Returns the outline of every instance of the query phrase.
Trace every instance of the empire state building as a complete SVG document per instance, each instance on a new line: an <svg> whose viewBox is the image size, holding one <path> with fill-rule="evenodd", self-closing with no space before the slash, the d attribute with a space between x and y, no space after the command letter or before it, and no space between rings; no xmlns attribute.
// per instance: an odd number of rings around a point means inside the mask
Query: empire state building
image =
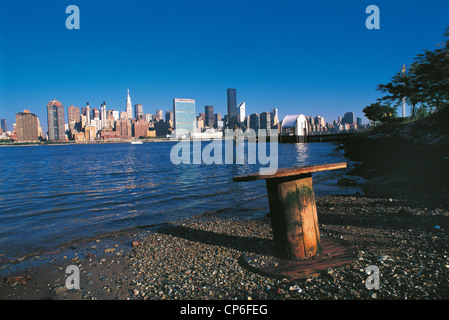
<svg viewBox="0 0 449 320"><path fill-rule="evenodd" d="M128 119L132 119L132 106L131 99L129 93L129 88L127 91L126 109L126 110L128 117Z"/></svg>

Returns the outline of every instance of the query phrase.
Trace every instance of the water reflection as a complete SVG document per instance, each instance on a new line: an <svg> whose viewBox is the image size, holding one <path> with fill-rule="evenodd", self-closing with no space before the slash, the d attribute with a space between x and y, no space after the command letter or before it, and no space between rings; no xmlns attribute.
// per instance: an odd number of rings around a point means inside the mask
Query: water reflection
<svg viewBox="0 0 449 320"><path fill-rule="evenodd" d="M241 146L232 143L233 152L232 163L225 164L225 141L222 145L222 164L173 164L170 160L170 152L175 142L145 143L141 145L117 144L23 147L2 148L2 160L0 164L0 254L19 255L26 251L32 251L43 245L53 247L61 243L84 237L89 237L128 228L177 220L209 212L214 212L221 215L249 217L262 216L268 212L268 201L266 197L265 182L234 183L231 178L238 175L259 171L259 164L249 164L248 153L253 145L244 144L244 152L237 152L236 148ZM302 166L330 162L345 162L343 155L336 151L333 144L298 144L278 144L279 167ZM341 172L314 173L316 195L340 191L334 181ZM205 141L201 146L201 151L208 145Z"/></svg>

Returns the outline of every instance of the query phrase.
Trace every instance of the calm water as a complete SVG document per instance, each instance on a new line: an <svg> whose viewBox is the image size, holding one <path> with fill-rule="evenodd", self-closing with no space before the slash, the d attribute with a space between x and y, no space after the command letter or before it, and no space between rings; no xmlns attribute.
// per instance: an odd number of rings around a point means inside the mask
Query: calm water
<svg viewBox="0 0 449 320"><path fill-rule="evenodd" d="M6 147L0 148L0 260L10 257L19 257L26 253L54 249L67 242L97 236L130 228L157 224L207 213L239 217L259 217L269 212L264 181L241 183L232 183L232 176L258 171L258 165L199 165L189 164L173 165L170 160L170 151L175 142L159 142L133 145L127 143L90 145L73 145ZM341 152L336 150L337 145L330 143L312 143L308 144L279 144L279 167L298 166L347 161ZM354 193L351 189L337 187L336 181L345 174L343 170L314 173L315 196L340 193Z"/></svg>

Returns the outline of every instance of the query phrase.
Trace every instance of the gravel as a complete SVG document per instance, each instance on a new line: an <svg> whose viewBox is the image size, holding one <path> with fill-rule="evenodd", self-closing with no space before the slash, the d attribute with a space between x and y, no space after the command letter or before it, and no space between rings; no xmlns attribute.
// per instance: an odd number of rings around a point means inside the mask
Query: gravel
<svg viewBox="0 0 449 320"><path fill-rule="evenodd" d="M419 205L413 200L344 195L317 198L317 206L321 235L348 240L358 249L358 257L350 265L329 269L312 278L297 280L271 278L249 270L241 259L244 254L254 253L272 255L272 236L269 218L257 219L239 219L208 215L171 223L141 231L94 241L62 250L59 256L53 256L47 264L43 256L34 258L42 265L14 271L17 265L5 267L11 269L0 283L0 299L91 299L196 300L254 300L339 299L449 299L449 253L448 230L449 212L443 208L429 208ZM68 290L65 285L67 275L63 272L68 264L78 265L80 272L80 289ZM379 289L369 289L372 281L366 271L376 265L379 271Z"/></svg>

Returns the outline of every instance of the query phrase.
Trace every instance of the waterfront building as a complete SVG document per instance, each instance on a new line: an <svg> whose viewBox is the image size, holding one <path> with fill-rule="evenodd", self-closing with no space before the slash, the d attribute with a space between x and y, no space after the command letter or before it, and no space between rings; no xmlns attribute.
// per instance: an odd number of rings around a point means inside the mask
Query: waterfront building
<svg viewBox="0 0 449 320"><path fill-rule="evenodd" d="M295 142L305 142L308 134L309 133L308 122L307 118L302 114L298 115L289 115L285 116L281 123L281 141L290 138Z"/></svg>
<svg viewBox="0 0 449 320"><path fill-rule="evenodd" d="M48 102L47 107L48 134L48 139L51 141L65 141L65 127L64 106L60 102L55 99L55 100Z"/></svg>
<svg viewBox="0 0 449 320"><path fill-rule="evenodd" d="M210 127L214 127L215 122L213 110L213 106L208 105L206 106L205 107L205 126Z"/></svg>
<svg viewBox="0 0 449 320"><path fill-rule="evenodd" d="M119 133L121 138L124 139L131 139L132 137L132 125L130 121L127 117L127 112L121 112L126 114L126 116L122 118L122 117L118 120L115 123L115 127L116 125L115 131Z"/></svg>
<svg viewBox="0 0 449 320"><path fill-rule="evenodd" d="M35 142L39 140L38 138L39 134L38 129L38 119L35 114L31 113L27 110L25 110L22 112L16 113L16 137L19 142Z"/></svg>
<svg viewBox="0 0 449 320"><path fill-rule="evenodd" d="M149 124L146 120L141 117L142 118L138 118L134 124L134 137L140 138L141 137L146 137L149 126Z"/></svg>
<svg viewBox="0 0 449 320"><path fill-rule="evenodd" d="M234 127L239 124L238 123L239 112L237 108L237 104L236 89L230 88L228 89L227 90L227 127L230 128L234 129Z"/></svg>
<svg viewBox="0 0 449 320"><path fill-rule="evenodd" d="M132 114L132 106L131 99L129 93L129 89L127 89L127 93L126 106L126 110L125 110L127 114L127 118L130 119L132 119L133 115Z"/></svg>
<svg viewBox="0 0 449 320"><path fill-rule="evenodd" d="M0 127L5 134L7 131L7 123L6 119L2 118L0 121Z"/></svg>
<svg viewBox="0 0 449 320"><path fill-rule="evenodd" d="M173 100L174 122L175 134L177 137L195 132L196 119L195 114L195 99L182 99L176 98Z"/></svg>
<svg viewBox="0 0 449 320"><path fill-rule="evenodd" d="M96 132L97 134L96 127L93 125L87 125L85 128L85 139L89 141L94 141L96 138Z"/></svg>
<svg viewBox="0 0 449 320"><path fill-rule="evenodd" d="M135 104L135 118L138 119L143 117L143 108L142 104Z"/></svg>

